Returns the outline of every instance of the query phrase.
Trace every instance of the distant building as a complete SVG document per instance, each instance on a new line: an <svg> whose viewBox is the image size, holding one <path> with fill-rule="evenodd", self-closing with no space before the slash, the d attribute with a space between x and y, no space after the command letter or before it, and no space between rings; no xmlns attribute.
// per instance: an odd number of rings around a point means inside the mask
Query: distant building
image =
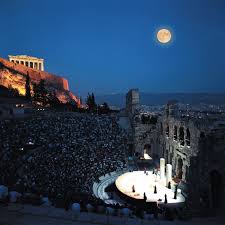
<svg viewBox="0 0 225 225"><path fill-rule="evenodd" d="M42 71L44 71L44 59L39 58L25 55L18 55L14 56L12 55L7 56L9 57L9 61L13 62L17 64L23 65L31 68L34 69Z"/></svg>

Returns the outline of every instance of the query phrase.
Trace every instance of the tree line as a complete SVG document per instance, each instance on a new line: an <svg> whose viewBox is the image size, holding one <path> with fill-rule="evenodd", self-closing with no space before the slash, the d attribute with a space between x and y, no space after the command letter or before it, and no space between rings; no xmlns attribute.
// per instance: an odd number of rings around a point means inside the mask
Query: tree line
<svg viewBox="0 0 225 225"><path fill-rule="evenodd" d="M60 101L57 97L56 93L54 90L52 91L46 88L45 80L41 79L39 83L33 83L33 90L31 93L31 82L29 74L29 72L26 77L25 90L25 98L29 101L30 101L36 106L47 107L62 110L71 111L90 112L100 114L106 114L110 112L111 111L107 103L104 102L102 105L98 105L96 102L94 94L95 93L89 94L89 92L86 101L86 106L88 107L79 107L76 101L72 99L69 102L65 103L60 102ZM84 105L81 98L80 101L81 105Z"/></svg>

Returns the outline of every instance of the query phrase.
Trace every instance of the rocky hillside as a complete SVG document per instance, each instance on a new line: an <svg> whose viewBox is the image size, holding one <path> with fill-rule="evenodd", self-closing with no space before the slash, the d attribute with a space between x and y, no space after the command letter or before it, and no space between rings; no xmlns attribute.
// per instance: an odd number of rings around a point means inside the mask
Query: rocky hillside
<svg viewBox="0 0 225 225"><path fill-rule="evenodd" d="M66 79L47 72L41 71L35 69L29 68L25 66L16 64L12 62L10 62L2 58L0 58L0 85L7 87L11 86L13 88L19 89L18 90L21 95L25 95L25 87L26 77L28 72L31 80L31 87L32 89L32 84L37 83L42 79L44 79L46 84L47 89L48 89L55 92L58 98L61 102L65 103L71 100L72 99L74 100L80 105L79 99L71 92L69 91L69 87L68 82Z"/></svg>

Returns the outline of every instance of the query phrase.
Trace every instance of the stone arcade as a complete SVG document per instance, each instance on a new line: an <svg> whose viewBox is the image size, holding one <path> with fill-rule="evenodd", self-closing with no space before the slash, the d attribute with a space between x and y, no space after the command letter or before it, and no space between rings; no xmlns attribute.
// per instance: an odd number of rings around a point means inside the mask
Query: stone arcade
<svg viewBox="0 0 225 225"><path fill-rule="evenodd" d="M14 63L23 65L34 69L44 71L44 59L33 57L25 55L18 55L14 56L10 55L7 57L9 57L9 61L14 62Z"/></svg>
<svg viewBox="0 0 225 225"><path fill-rule="evenodd" d="M225 208L225 189L224 191L225 178L225 119L223 115L209 115L201 118L182 115L177 106L176 102L172 101L167 104L163 114L148 112L153 118L148 123L144 123L142 119L142 115L139 109L139 97L138 90L135 89L128 92L126 99L126 111L129 118L132 129L132 145L133 153L142 157L147 153L154 159L164 158L166 162L161 162L161 168L167 166L171 168L173 177L187 186L188 202L192 210L196 212L200 210L222 212Z"/></svg>

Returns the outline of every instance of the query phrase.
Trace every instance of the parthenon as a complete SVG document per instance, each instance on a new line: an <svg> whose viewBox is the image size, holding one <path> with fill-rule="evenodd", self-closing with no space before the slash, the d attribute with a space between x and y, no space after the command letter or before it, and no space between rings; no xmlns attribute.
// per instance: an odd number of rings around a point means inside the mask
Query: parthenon
<svg viewBox="0 0 225 225"><path fill-rule="evenodd" d="M39 58L25 55L18 55L14 56L12 55L7 56L9 57L9 61L13 62L17 64L23 65L34 69L44 71L44 59Z"/></svg>

